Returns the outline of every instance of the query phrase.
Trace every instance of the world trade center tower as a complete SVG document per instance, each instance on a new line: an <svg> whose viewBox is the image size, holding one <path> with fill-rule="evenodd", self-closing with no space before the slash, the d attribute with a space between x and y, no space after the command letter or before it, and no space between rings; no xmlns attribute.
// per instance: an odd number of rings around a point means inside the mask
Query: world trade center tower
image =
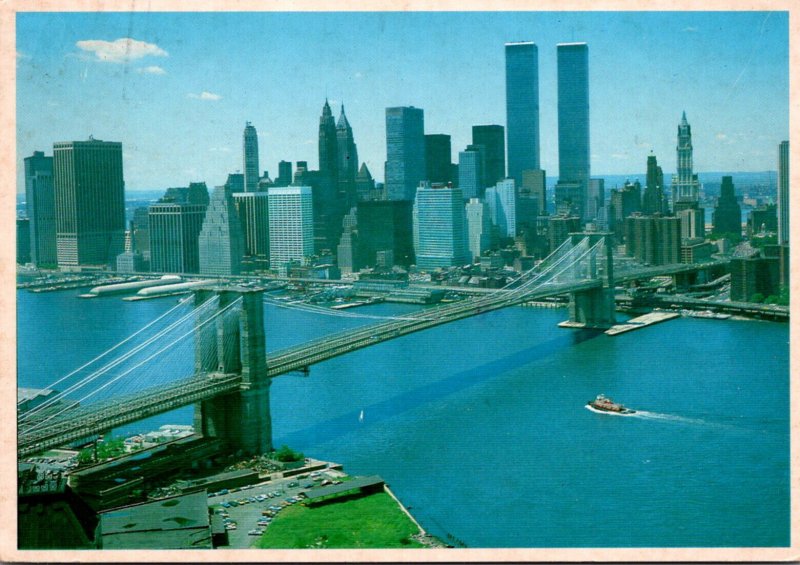
<svg viewBox="0 0 800 565"><path fill-rule="evenodd" d="M517 186L522 186L522 171L540 169L539 116L538 55L538 49L534 42L514 42L505 44L506 70L506 90L508 177L515 179Z"/></svg>
<svg viewBox="0 0 800 565"><path fill-rule="evenodd" d="M563 43L557 45L558 125L559 181L563 183L580 183L584 197L589 184L590 170L589 86L588 65L588 45L584 43Z"/></svg>

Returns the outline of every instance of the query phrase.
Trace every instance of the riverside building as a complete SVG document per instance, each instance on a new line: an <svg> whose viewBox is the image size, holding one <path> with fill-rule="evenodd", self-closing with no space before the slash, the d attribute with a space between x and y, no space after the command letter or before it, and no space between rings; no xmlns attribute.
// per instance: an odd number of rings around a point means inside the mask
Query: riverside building
<svg viewBox="0 0 800 565"><path fill-rule="evenodd" d="M115 262L117 257L124 249L125 215L122 146L121 142L107 142L91 138L86 141L72 141L54 143L53 176L56 228L56 247L58 267L64 270L79 270L86 267L95 268L105 268Z"/></svg>

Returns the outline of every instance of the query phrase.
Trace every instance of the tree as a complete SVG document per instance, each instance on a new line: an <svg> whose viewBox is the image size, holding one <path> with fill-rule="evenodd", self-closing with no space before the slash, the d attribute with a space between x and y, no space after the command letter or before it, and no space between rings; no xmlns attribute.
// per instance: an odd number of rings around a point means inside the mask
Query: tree
<svg viewBox="0 0 800 565"><path fill-rule="evenodd" d="M93 452L91 448L87 448L80 451L77 457L77 461L79 465L83 465L92 463L93 459Z"/></svg>
<svg viewBox="0 0 800 565"><path fill-rule="evenodd" d="M761 303L764 302L765 296L761 293L755 293L750 297L749 302L757 303Z"/></svg>
<svg viewBox="0 0 800 565"><path fill-rule="evenodd" d="M304 454L299 452L295 452L287 446L283 445L276 453L276 459L281 462L291 462L298 461L304 459Z"/></svg>

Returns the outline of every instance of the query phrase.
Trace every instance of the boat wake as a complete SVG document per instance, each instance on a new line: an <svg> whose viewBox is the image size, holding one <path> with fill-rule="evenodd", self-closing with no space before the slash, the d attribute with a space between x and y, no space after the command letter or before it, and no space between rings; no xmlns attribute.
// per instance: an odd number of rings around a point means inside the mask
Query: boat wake
<svg viewBox="0 0 800 565"><path fill-rule="evenodd" d="M669 414L651 412L647 411L636 410L632 413L620 413L611 411L599 410L585 404L585 408L595 413L612 416L629 417L644 419L667 421L671 422L688 424L703 425L709 424L705 421L700 419L690 418Z"/></svg>
<svg viewBox="0 0 800 565"><path fill-rule="evenodd" d="M679 423L702 425L708 424L707 422L701 419L690 418L669 414L659 413L644 411L636 411L632 416L647 419L667 421Z"/></svg>

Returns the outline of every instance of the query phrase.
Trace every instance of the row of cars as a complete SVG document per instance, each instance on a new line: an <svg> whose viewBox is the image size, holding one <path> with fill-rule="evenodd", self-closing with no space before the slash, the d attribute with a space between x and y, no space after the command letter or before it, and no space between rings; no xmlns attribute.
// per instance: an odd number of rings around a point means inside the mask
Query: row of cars
<svg viewBox="0 0 800 565"><path fill-rule="evenodd" d="M300 493L294 496L286 498L278 502L273 502L270 506L263 510L257 520L255 528L248 531L248 535L262 535L266 528L282 509L286 507L301 501L306 496ZM235 520L231 518L227 509L233 506L238 506L250 503L264 502L269 498L278 496L282 493L277 491L264 495L260 495L236 501L227 501L222 503L222 507L217 509L216 512L223 520L224 526L226 530L234 530L238 529L238 524Z"/></svg>
<svg viewBox="0 0 800 565"><path fill-rule="evenodd" d="M257 519L256 527L248 532L249 535L262 535L265 531L266 528L283 508L301 501L306 496L301 493L292 497L288 497L278 503L271 504L267 509L261 512L261 517Z"/></svg>

